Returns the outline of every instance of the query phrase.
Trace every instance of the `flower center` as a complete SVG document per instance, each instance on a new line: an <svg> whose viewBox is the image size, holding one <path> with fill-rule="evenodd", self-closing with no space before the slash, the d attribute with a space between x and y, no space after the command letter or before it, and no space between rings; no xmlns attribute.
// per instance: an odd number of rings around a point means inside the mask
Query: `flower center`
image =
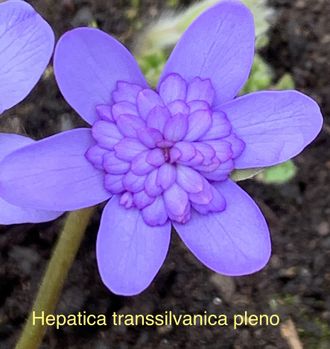
<svg viewBox="0 0 330 349"><path fill-rule="evenodd" d="M226 180L234 167L234 159L244 151L244 144L234 133L226 115L220 110L213 110L215 92L209 79L203 80L197 77L188 82L177 74L170 74L162 82L157 92L138 85L120 81L112 94L112 102L107 105L100 105L96 107L99 118L92 127L92 134L96 143L86 154L87 159L97 168L103 171L105 188L113 195L120 195L120 203L128 209L133 208L141 210L145 222L150 225L162 225L169 219L185 224L190 218L191 211L195 210L202 214L221 211L225 208L225 201L220 192L215 188L214 183Z"/></svg>

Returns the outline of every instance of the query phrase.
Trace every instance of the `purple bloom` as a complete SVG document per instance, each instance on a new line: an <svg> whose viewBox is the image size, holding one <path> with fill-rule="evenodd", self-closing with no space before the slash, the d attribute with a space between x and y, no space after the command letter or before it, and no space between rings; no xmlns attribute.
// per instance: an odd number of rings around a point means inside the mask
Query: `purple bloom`
<svg viewBox="0 0 330 349"><path fill-rule="evenodd" d="M24 1L15 0L11 0L0 4L0 114L17 104L25 98L40 78L50 59L54 45L54 35L49 25L35 12L33 8ZM10 204L0 197L0 224L8 224L30 222L40 222L54 219L59 216L59 212L47 212L29 208L27 209ZM34 142L32 140L25 137L12 134L0 134L0 161L11 152Z"/></svg>
<svg viewBox="0 0 330 349"><path fill-rule="evenodd" d="M205 12L188 28L167 62L156 91L150 90L131 54L113 38L96 29L81 28L70 31L61 38L56 49L54 64L56 78L63 95L73 108L90 124L91 128L71 130L45 139L10 154L1 164L0 181L0 193L11 202L34 208L53 210L72 210L97 204L111 198L104 209L97 241L97 259L102 280L115 294L134 295L144 290L156 275L167 254L172 224L184 242L199 260L214 271L227 275L244 275L260 270L268 261L271 249L268 227L262 214L252 199L229 178L231 170L275 165L295 156L316 137L322 127L322 117L318 106L312 99L296 91L254 93L243 97L235 98L248 78L254 55L254 24L250 11L239 2L226 0Z"/></svg>

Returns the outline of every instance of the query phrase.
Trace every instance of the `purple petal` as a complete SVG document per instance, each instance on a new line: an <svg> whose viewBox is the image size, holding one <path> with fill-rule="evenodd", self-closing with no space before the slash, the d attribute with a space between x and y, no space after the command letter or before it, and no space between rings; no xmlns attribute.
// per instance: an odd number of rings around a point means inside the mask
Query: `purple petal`
<svg viewBox="0 0 330 349"><path fill-rule="evenodd" d="M12 152L18 149L23 147L34 143L35 141L30 138L23 136L15 134L4 133L0 133L0 161L1 161L8 155Z"/></svg>
<svg viewBox="0 0 330 349"><path fill-rule="evenodd" d="M122 102L117 103L112 106L112 114L114 119L116 120L122 115L133 115L138 116L138 112L136 106L136 105L126 101L122 101Z"/></svg>
<svg viewBox="0 0 330 349"><path fill-rule="evenodd" d="M207 132L211 125L212 121L210 112L206 110L200 110L202 111L197 111L191 114L188 119L189 125L187 133L184 139L187 141L194 141L199 139L200 138Z"/></svg>
<svg viewBox="0 0 330 349"><path fill-rule="evenodd" d="M44 222L49 221L55 219L60 216L63 212L56 212L46 211L31 209L27 209L13 205L0 198L0 224L10 224L33 223ZM12 152L18 149L23 147L34 143L34 141L30 138L14 134L8 134L0 133L0 161L4 159L8 155Z"/></svg>
<svg viewBox="0 0 330 349"><path fill-rule="evenodd" d="M216 153L214 149L209 145L205 143L201 142L194 142L193 145L195 147L196 151L200 152L203 155L204 159L203 163L204 165L208 165L211 164L213 159L216 155Z"/></svg>
<svg viewBox="0 0 330 349"><path fill-rule="evenodd" d="M104 155L103 160L104 158L103 164L104 168L108 173L113 174L123 174L127 173L130 168L130 164L128 162L121 160L116 157L115 152L111 151L113 152L108 152Z"/></svg>
<svg viewBox="0 0 330 349"><path fill-rule="evenodd" d="M37 83L48 64L54 48L54 35L52 30L48 24L29 4L24 1L6 1L0 4L0 82L0 114L23 100Z"/></svg>
<svg viewBox="0 0 330 349"><path fill-rule="evenodd" d="M170 188L165 191L163 195L166 208L168 213L170 217L177 216L175 217L180 217L184 215L186 211L186 209L189 204L188 196L187 194L178 184L174 183Z"/></svg>
<svg viewBox="0 0 330 349"><path fill-rule="evenodd" d="M203 190L196 193L189 193L189 198L192 203L194 203L204 205L209 204L213 198L213 196L212 191L213 193L212 187L207 180L203 179Z"/></svg>
<svg viewBox="0 0 330 349"><path fill-rule="evenodd" d="M167 105L168 110L170 111L171 115L174 115L179 113L188 115L190 111L190 110L186 103L180 100L177 100Z"/></svg>
<svg viewBox="0 0 330 349"><path fill-rule="evenodd" d="M139 129L137 133L138 137L143 144L152 149L155 148L157 143L163 139L162 134L157 129L146 127L146 128Z"/></svg>
<svg viewBox="0 0 330 349"><path fill-rule="evenodd" d="M263 268L270 258L271 246L268 228L264 218L259 209L251 198L241 189L234 183L229 180L216 186L216 187L225 198L226 202L226 208L223 212L211 214L203 215L194 212L190 221L184 225L174 223L176 230L186 245L199 260L208 267L216 272L227 275L244 275L253 273Z"/></svg>
<svg viewBox="0 0 330 349"><path fill-rule="evenodd" d="M150 151L149 152L147 156L146 160L149 164L154 166L157 167L161 166L165 161L164 155L162 150L158 148L157 148Z"/></svg>
<svg viewBox="0 0 330 349"><path fill-rule="evenodd" d="M205 110L210 110L208 103L207 103L204 101L192 101L188 103L188 105L190 109L190 113L192 113L196 111Z"/></svg>
<svg viewBox="0 0 330 349"><path fill-rule="evenodd" d="M160 84L159 89L159 94L162 99L166 105L178 100L185 100L186 96L186 93L187 89L185 81L177 74L171 74L167 76L166 76Z"/></svg>
<svg viewBox="0 0 330 349"><path fill-rule="evenodd" d="M164 105L162 100L158 94L154 91L150 89L145 89L141 91L140 91L137 98L137 105L139 113L139 114L143 119L147 118L149 113L156 107L161 107ZM148 127L152 127L154 126L150 126Z"/></svg>
<svg viewBox="0 0 330 349"><path fill-rule="evenodd" d="M281 92L260 92L249 94L221 107L221 110L225 112L233 127L235 134L244 141L246 146L241 156L235 160L235 167L239 169L248 168L270 166L283 162L299 154L319 133L323 122L321 113L317 104L310 98L296 91L285 91Z"/></svg>
<svg viewBox="0 0 330 349"><path fill-rule="evenodd" d="M158 170L159 169L157 169L148 174L148 175L145 182L145 190L147 194L153 197L160 195L162 192L163 191L160 185L157 184Z"/></svg>
<svg viewBox="0 0 330 349"><path fill-rule="evenodd" d="M93 146L94 147L89 148L85 155L88 160L98 169L103 170L103 163L104 155L109 152L103 148L102 148L97 145Z"/></svg>
<svg viewBox="0 0 330 349"><path fill-rule="evenodd" d="M225 137L229 135L231 130L231 125L227 118L225 114L221 112L214 112L212 115L212 124L208 131L203 135L202 140L208 140L217 139Z"/></svg>
<svg viewBox="0 0 330 349"><path fill-rule="evenodd" d="M154 197L150 197L144 190L134 194L133 197L134 203L138 209L142 209L149 205L153 203L155 199Z"/></svg>
<svg viewBox="0 0 330 349"><path fill-rule="evenodd" d="M145 223L139 210L133 209L128 210L118 204L118 197L114 197L107 205L103 212L97 239L97 259L99 271L103 282L110 290L116 294L128 296L135 295L140 293L147 288L156 275L164 261L169 247L171 227L170 223L157 227L151 227Z"/></svg>
<svg viewBox="0 0 330 349"><path fill-rule="evenodd" d="M176 149L181 152L180 160L184 161L188 161L192 159L196 156L196 150L192 143L188 142L178 142L177 144L176 142L174 149Z"/></svg>
<svg viewBox="0 0 330 349"><path fill-rule="evenodd" d="M137 175L143 175L147 174L153 170L154 170L155 167L147 161L148 156L150 153L150 151L144 151L138 155L132 160L131 167L132 172Z"/></svg>
<svg viewBox="0 0 330 349"><path fill-rule="evenodd" d="M100 120L102 121L98 121L93 125L92 132L93 138L97 141L98 145L104 148L109 149L113 149L114 145L116 145L123 137L121 133L119 132L117 126L114 124L106 121Z"/></svg>
<svg viewBox="0 0 330 349"><path fill-rule="evenodd" d="M203 190L203 179L199 173L189 167L179 165L178 167L177 165L177 183L186 191L190 193L197 193Z"/></svg>
<svg viewBox="0 0 330 349"><path fill-rule="evenodd" d="M219 212L223 211L226 207L226 203L225 199L221 193L212 185L211 186L212 196L212 200L207 204L206 205L192 204L193 208L198 212L202 214L207 214L211 212Z"/></svg>
<svg viewBox="0 0 330 349"><path fill-rule="evenodd" d="M137 132L141 129L146 127L145 123L140 117L133 115L122 115L117 118L117 126L119 130L124 136L129 137L137 137Z"/></svg>
<svg viewBox="0 0 330 349"><path fill-rule="evenodd" d="M133 172L129 171L123 178L123 184L125 189L131 192L135 193L140 191L144 189L144 185L146 178L146 176L139 176L134 174Z"/></svg>
<svg viewBox="0 0 330 349"><path fill-rule="evenodd" d="M176 178L176 167L168 163L164 163L159 169L158 172L157 179L156 183L165 190L167 189L175 182Z"/></svg>
<svg viewBox="0 0 330 349"><path fill-rule="evenodd" d="M114 146L115 152L117 157L123 160L130 161L136 156L143 152L147 150L147 148L135 138L124 138Z"/></svg>
<svg viewBox="0 0 330 349"><path fill-rule="evenodd" d="M164 136L167 140L175 142L179 141L185 137L188 127L188 119L186 115L182 114L177 114L168 119L168 120L165 125L164 132Z"/></svg>
<svg viewBox="0 0 330 349"><path fill-rule="evenodd" d="M245 148L245 143L239 138L234 134L232 132L229 136L222 138L222 140L227 142L230 143L231 147L232 154L232 158L235 159L240 156L243 152Z"/></svg>
<svg viewBox="0 0 330 349"><path fill-rule="evenodd" d="M1 187L0 192L1 197L13 204L29 208L33 208L58 211L75 210L80 208L92 206L107 199L110 195L105 189L103 183L104 174L92 165L85 156L86 151L94 144L90 129L74 129L49 137L17 150L6 157L1 163L0 174Z"/></svg>
<svg viewBox="0 0 330 349"><path fill-rule="evenodd" d="M158 196L151 205L148 206L144 208L142 212L143 218L146 223L151 226L157 226L164 225L168 220L168 216L162 196Z"/></svg>
<svg viewBox="0 0 330 349"><path fill-rule="evenodd" d="M254 55L254 43L255 39L253 17L250 11L244 5L237 1L233 1L226 0L220 2L215 6L204 12L186 31L172 53L163 71L162 78L171 73L178 73L187 81L191 81L194 77L199 77L203 79L210 79L216 94L215 100L216 104L220 104L230 100L237 95L248 78Z"/></svg>
<svg viewBox="0 0 330 349"><path fill-rule="evenodd" d="M229 174L234 170L234 163L232 159L229 160L218 165L216 169L210 172L211 171L205 172L200 173L206 178L213 181L222 181L228 178Z"/></svg>
<svg viewBox="0 0 330 349"><path fill-rule="evenodd" d="M124 176L122 175L118 175L106 174L104 178L104 184L105 188L113 194L119 194L125 191L124 185L123 184L123 180Z"/></svg>
<svg viewBox="0 0 330 349"><path fill-rule="evenodd" d="M129 192L124 192L126 193L122 194L119 201L120 205L124 206L127 209L131 208L133 205L133 195Z"/></svg>
<svg viewBox="0 0 330 349"><path fill-rule="evenodd" d="M17 224L28 223L39 223L44 222L51 221L57 218L63 214L63 212L47 211L42 210L28 209L13 205L4 200L0 198L0 224L5 225Z"/></svg>
<svg viewBox="0 0 330 349"><path fill-rule="evenodd" d="M106 121L114 121L114 119L112 113L112 107L109 105L102 104L96 106L96 111L99 118Z"/></svg>
<svg viewBox="0 0 330 349"><path fill-rule="evenodd" d="M205 142L205 144L207 144L211 146L215 151L216 152L216 156L221 162L225 162L226 161L230 158L232 157L233 153L230 143L222 140L222 139L218 140L213 140Z"/></svg>
<svg viewBox="0 0 330 349"><path fill-rule="evenodd" d="M135 105L138 94L142 89L143 88L139 85L134 84L123 81L118 81L116 86L116 90L112 91L112 96L113 102L117 103L125 101L131 103Z"/></svg>
<svg viewBox="0 0 330 349"><path fill-rule="evenodd" d="M112 99L111 94L116 88L117 81L125 81L137 84L145 88L147 84L134 58L124 46L116 40L107 34L97 29L89 28L78 28L67 32L60 39L56 47L54 59L54 69L57 82L62 93L66 100L78 113L82 117L92 125L98 118L95 106L101 104L112 104Z"/></svg>
<svg viewBox="0 0 330 349"><path fill-rule="evenodd" d="M152 128L157 130L161 132L162 133L164 129L165 125L167 121L170 117L170 113L166 107L156 106L156 107L152 109L148 115L147 120L147 124L149 128Z"/></svg>
<svg viewBox="0 0 330 349"><path fill-rule="evenodd" d="M197 77L192 80L188 86L187 96L186 101L189 102L198 100L199 101L203 101L207 103L207 104L211 106L213 102L215 96L215 92L209 79L203 80L198 77Z"/></svg>

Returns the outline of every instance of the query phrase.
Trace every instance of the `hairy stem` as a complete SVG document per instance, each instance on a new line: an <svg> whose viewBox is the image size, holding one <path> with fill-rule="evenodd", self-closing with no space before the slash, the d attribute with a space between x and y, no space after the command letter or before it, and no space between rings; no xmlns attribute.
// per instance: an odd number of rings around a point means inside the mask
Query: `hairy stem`
<svg viewBox="0 0 330 349"><path fill-rule="evenodd" d="M87 208L81 210L69 213L50 260L31 311L24 328L21 336L16 346L16 349L37 349L41 345L46 329L46 325L42 326L41 321L35 321L34 315L40 316L42 312L46 315L54 313L60 295L70 268L74 260L86 230L91 217L95 208Z"/></svg>

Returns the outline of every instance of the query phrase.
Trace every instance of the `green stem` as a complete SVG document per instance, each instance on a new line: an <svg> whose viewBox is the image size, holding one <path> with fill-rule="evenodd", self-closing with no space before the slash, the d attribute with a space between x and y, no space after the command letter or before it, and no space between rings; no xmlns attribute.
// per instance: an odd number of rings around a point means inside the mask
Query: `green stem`
<svg viewBox="0 0 330 349"><path fill-rule="evenodd" d="M44 315L53 314L56 308L57 303L65 282L67 276L83 238L89 222L95 208L87 208L81 210L69 213L64 226L54 250L43 279L34 303L32 309L21 336L16 346L16 349L37 349L41 345L43 337L46 331L46 326L42 326L40 321L33 322L34 313L39 316L43 310Z"/></svg>

